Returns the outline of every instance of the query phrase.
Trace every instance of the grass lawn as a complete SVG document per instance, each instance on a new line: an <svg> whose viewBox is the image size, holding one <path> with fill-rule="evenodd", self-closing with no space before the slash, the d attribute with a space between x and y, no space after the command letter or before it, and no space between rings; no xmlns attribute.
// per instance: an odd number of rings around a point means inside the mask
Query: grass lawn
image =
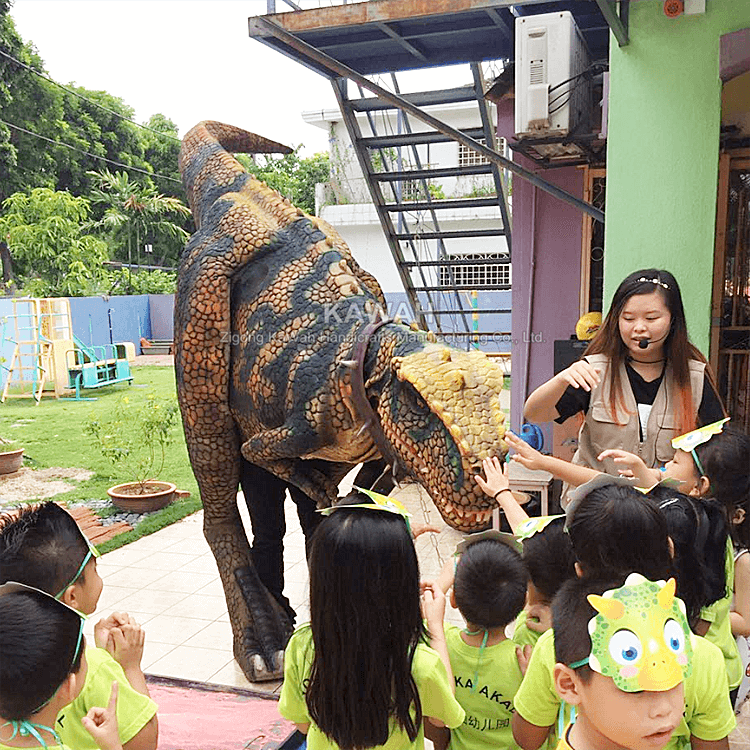
<svg viewBox="0 0 750 750"><path fill-rule="evenodd" d="M84 393L98 398L94 401L59 400L46 396L38 406L32 399L9 399L0 406L0 436L13 441L25 449L25 466L33 468L61 467L66 468L84 468L94 472L91 479L80 482L74 490L54 496L55 501L97 499L107 499L106 488L133 479L103 457L97 441L84 430L92 415L106 420L125 395L133 406L147 399L148 394L176 398L174 371L172 367L140 366L133 369L134 379L132 386L116 385ZM146 515L135 530L117 536L99 546L100 552L107 552L153 532L198 510L201 506L197 485L190 466L180 420L174 428L175 441L168 448L164 467L157 478L175 483L179 489L190 491L191 497L177 499L170 506ZM103 516L116 511L105 509L97 512Z"/></svg>

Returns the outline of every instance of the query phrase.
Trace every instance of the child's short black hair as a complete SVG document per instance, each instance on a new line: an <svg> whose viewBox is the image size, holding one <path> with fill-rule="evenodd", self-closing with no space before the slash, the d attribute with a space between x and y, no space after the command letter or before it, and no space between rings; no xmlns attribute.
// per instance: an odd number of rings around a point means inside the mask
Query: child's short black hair
<svg viewBox="0 0 750 750"><path fill-rule="evenodd" d="M17 721L29 718L49 701L68 675L80 668L83 645L80 641L81 618L73 611L51 598L40 593L24 591L0 595L0 643L3 647L0 662L0 716L7 721Z"/></svg>
<svg viewBox="0 0 750 750"><path fill-rule="evenodd" d="M588 628L589 622L597 613L585 597L590 594L603 594L604 591L617 588L624 584L624 578L602 579L575 578L567 581L563 584L552 602L552 617L554 636L555 658L557 663L561 663L569 666L590 656L592 646ZM580 678L586 683L590 680L592 669L586 664L575 669Z"/></svg>
<svg viewBox="0 0 750 750"><path fill-rule="evenodd" d="M725 424L721 433L712 436L710 440L696 447L695 451L702 467L710 483L709 494L722 505L730 519L736 510L741 509L745 511L745 520L740 524L730 526L737 543L744 547L750 547L750 438L737 427L731 424Z"/></svg>
<svg viewBox="0 0 750 750"><path fill-rule="evenodd" d="M461 555L456 568L453 588L457 606L465 620L474 626L485 629L503 627L515 619L524 606L528 575L520 554L499 540L487 539L469 545Z"/></svg>
<svg viewBox="0 0 750 750"><path fill-rule="evenodd" d="M610 484L591 490L574 508L567 528L576 557L582 568L584 576L594 578L625 577L632 572L636 572L651 580L666 580L674 574L666 520L654 501L634 488L622 485Z"/></svg>
<svg viewBox="0 0 750 750"><path fill-rule="evenodd" d="M78 571L88 551L86 540L74 519L63 509L51 501L42 504L25 508L17 515L0 515L0 583L14 581L32 586L55 596L70 583Z"/></svg>
<svg viewBox="0 0 750 750"><path fill-rule="evenodd" d="M547 601L551 602L560 587L568 578L575 577L575 557L569 535L564 530L565 518L559 518L549 523L546 527L523 542L523 559L531 581L536 589Z"/></svg>

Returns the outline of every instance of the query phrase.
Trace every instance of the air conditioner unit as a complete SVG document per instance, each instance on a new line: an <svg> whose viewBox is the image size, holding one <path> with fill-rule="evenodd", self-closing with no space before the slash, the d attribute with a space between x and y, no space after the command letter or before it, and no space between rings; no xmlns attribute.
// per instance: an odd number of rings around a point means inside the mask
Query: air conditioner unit
<svg viewBox="0 0 750 750"><path fill-rule="evenodd" d="M579 128L588 129L592 105L591 83L582 75L589 66L589 54L582 35L569 10L532 16L516 17L515 100L515 133L517 138L564 136Z"/></svg>

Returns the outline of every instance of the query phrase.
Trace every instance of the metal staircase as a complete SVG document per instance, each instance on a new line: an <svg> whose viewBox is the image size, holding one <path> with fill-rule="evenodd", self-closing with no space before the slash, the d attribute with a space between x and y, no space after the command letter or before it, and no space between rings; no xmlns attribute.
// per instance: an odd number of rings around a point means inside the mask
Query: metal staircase
<svg viewBox="0 0 750 750"><path fill-rule="evenodd" d="M454 166L438 166L428 163L429 146L453 142L451 137L418 121L406 112L381 99L365 95L361 86L355 87L344 78L336 78L333 86L351 142L415 317L422 327L431 329L457 344L470 348L507 335L509 306L504 308L497 292L510 289L511 230L507 200L507 180L498 166L470 152L472 157ZM484 83L480 63L470 63L473 85L402 95L394 72L390 74L390 89L417 107L473 102L478 110L477 125L461 131L497 150L497 143L488 103L484 98ZM489 184L464 196L445 197L434 181L443 178L467 178L491 174ZM471 241L497 237L496 250L477 252ZM456 227L467 223L485 225ZM353 89L359 96L350 96Z"/></svg>

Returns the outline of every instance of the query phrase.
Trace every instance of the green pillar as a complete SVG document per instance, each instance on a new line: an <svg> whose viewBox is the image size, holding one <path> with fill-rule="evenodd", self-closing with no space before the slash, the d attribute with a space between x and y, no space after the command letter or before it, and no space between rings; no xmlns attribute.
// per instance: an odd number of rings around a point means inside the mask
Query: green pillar
<svg viewBox="0 0 750 750"><path fill-rule="evenodd" d="M617 285L631 271L648 267L669 269L676 277L681 287L691 339L706 355L708 351L713 265L722 85L719 76L719 48L721 35L750 26L750 0L707 0L705 14L666 18L661 0L640 0L630 4L630 44L621 48L610 34L610 84L607 156L607 196L605 242L605 305L610 299Z"/></svg>

